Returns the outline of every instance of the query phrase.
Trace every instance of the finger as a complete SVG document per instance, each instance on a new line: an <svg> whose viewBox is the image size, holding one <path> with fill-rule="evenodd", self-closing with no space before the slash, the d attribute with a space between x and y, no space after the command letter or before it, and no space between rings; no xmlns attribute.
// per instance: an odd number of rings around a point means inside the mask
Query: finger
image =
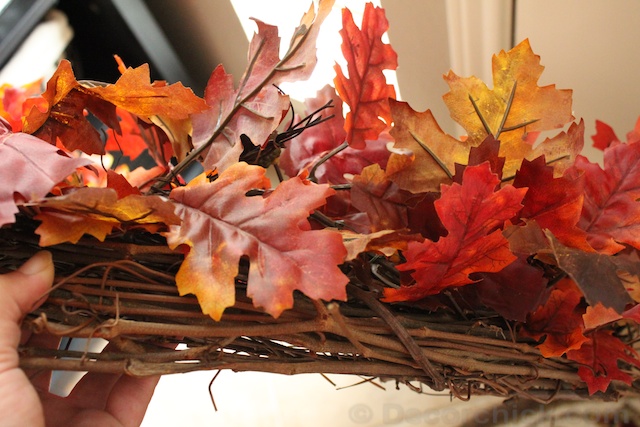
<svg viewBox="0 0 640 427"><path fill-rule="evenodd" d="M105 409L109 413L115 418L118 419L123 426L128 427L138 426L141 424L149 404L159 380L161 376L154 376L139 378L123 375L118 381L113 388Z"/></svg>
<svg viewBox="0 0 640 427"><path fill-rule="evenodd" d="M17 270L8 274L0 275L0 293L2 297L0 300L0 318L13 321L17 324L23 316L34 309L42 296L52 286L54 275L54 268L51 253L46 251L41 251L32 257Z"/></svg>
<svg viewBox="0 0 640 427"><path fill-rule="evenodd" d="M10 364L0 366L3 369L10 369L16 367L18 362L16 350L20 340L21 333L19 323L23 316L31 310L36 302L52 284L54 275L54 269L50 252L39 252L17 270L8 274L0 275L0 329L0 355L8 357L0 357L0 360L6 361L11 360Z"/></svg>

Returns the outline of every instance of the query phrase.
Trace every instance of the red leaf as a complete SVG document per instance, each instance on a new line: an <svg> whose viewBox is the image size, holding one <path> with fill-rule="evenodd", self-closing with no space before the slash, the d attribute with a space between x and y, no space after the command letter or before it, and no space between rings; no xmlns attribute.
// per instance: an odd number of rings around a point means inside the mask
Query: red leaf
<svg viewBox="0 0 640 427"><path fill-rule="evenodd" d="M351 191L351 204L361 212L366 212L371 223L373 232L387 229L394 230L406 228L408 224L408 208L420 201L423 195L415 195L405 190L401 190L398 186L387 179L383 170L376 163L363 169L361 174L354 176Z"/></svg>
<svg viewBox="0 0 640 427"><path fill-rule="evenodd" d="M584 310L581 305L582 294L573 281L569 279L564 279L556 284L545 304L527 316L522 333L535 339L546 337L542 343L537 346L543 356L548 358L562 356L566 351L578 349L589 339L583 335L584 327L582 317Z"/></svg>
<svg viewBox="0 0 640 427"><path fill-rule="evenodd" d="M396 97L393 85L387 85L383 69L397 69L397 55L390 45L383 43L381 38L388 28L388 22L382 8L375 7L369 2L365 7L361 29L357 27L349 10L345 8L342 14L342 52L347 63L348 77L346 77L339 65L333 66L337 74L334 83L337 91L342 99L350 108L345 121L346 140L352 148L361 149L366 146L366 140L376 140L381 132L391 124L391 115L387 99Z"/></svg>
<svg viewBox="0 0 640 427"><path fill-rule="evenodd" d="M589 334L589 340L578 349L567 352L567 358L583 365L578 368L578 374L587 384L590 396L598 391L605 392L613 380L619 380L631 386L633 377L620 369L618 365L618 360L640 367L637 353L629 346L623 343L619 338L614 336L612 331L599 329Z"/></svg>
<svg viewBox="0 0 640 427"><path fill-rule="evenodd" d="M542 229L549 229L558 240L567 246L590 252L594 251L586 240L587 234L576 226L581 215L583 200L584 176L565 176L554 178L554 172L552 167L545 164L545 158L542 156L532 161L524 159L520 169L516 174L513 185L518 188L529 188L523 202L524 207L518 216L524 219L535 220Z"/></svg>
<svg viewBox="0 0 640 427"><path fill-rule="evenodd" d="M91 164L91 160L85 159L70 158L53 146L33 136L23 133L10 133L2 121L0 125L0 170L5 171L3 184L0 188L0 226L15 222L14 214L18 212L15 202L16 194L25 201L42 198L57 184L80 167Z"/></svg>
<svg viewBox="0 0 640 427"><path fill-rule="evenodd" d="M182 219L182 225L173 227L166 237L171 248L186 244L192 247L175 278L181 294L194 293L197 297L204 313L218 320L226 308L235 303L235 284L240 258L246 255L250 263L247 292L255 304L276 317L293 304L293 290L300 290L312 299L346 299L345 285L348 281L338 267L347 255L340 233L328 230L311 230L307 218L312 210L322 205L333 192L328 186L313 184L299 178L293 178L283 182L267 197L246 197L245 193L252 189L267 189L270 185L263 168L240 162L231 166L211 183L196 183L172 190L171 197L178 207L176 212Z"/></svg>
<svg viewBox="0 0 640 427"><path fill-rule="evenodd" d="M495 192L500 180L490 170L489 162L477 166L467 167L464 173L462 186L455 183L450 186L442 186L442 197L435 203L438 215L449 234L436 242L426 241L421 244L411 243L405 254L407 263L397 266L400 271L414 270L412 276L416 281L415 285L392 289L385 289L385 302L416 300L438 293L449 286L462 286L473 282L468 275L477 272L498 272L516 259L509 249L509 244L500 231L505 221L513 217L522 207L520 203L526 193L526 189L517 189L509 185Z"/></svg>
<svg viewBox="0 0 640 427"><path fill-rule="evenodd" d="M530 265L525 256L521 256L516 260L497 273L481 273L477 275L481 280L475 286L478 297L483 304L495 310L506 319L520 321L525 321L527 314L537 308L547 296L545 291L548 280L543 277L543 271Z"/></svg>
<svg viewBox="0 0 640 427"><path fill-rule="evenodd" d="M606 149L604 155L604 171L599 165L589 162L584 156L578 156L573 170L569 172L575 175L583 173L585 177L585 187L583 207L579 227L587 232L589 244L597 251L608 254L614 254L624 249L626 243L640 250L640 205L637 201L640 197L640 144L627 144L621 143Z"/></svg>
<svg viewBox="0 0 640 427"><path fill-rule="evenodd" d="M596 134L591 137L594 142L593 146L603 151L614 143L620 142L613 129L607 124L599 120L596 120Z"/></svg>

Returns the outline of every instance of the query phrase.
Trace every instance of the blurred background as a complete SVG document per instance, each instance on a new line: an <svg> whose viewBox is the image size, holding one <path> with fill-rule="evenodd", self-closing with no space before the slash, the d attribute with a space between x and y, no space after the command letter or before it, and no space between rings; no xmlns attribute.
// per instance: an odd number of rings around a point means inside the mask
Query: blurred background
<svg viewBox="0 0 640 427"><path fill-rule="evenodd" d="M460 76L476 75L491 87L491 55L527 39L546 67L539 84L574 90L574 117L586 120L585 153L594 161L602 161L601 153L590 149L596 118L611 125L621 139L633 128L640 113L640 83L637 76L640 54L634 41L640 40L640 2L634 0L455 0L377 0L373 3L384 8L390 24L389 41L399 55L399 68L388 77L397 84L398 98L408 102L416 111L431 109L443 129L457 137L462 131L451 120L441 98L448 90L441 76L451 69ZM149 62L153 78L182 82L201 96L211 71L221 62L237 80L245 70L248 41L256 27L250 16L278 26L285 44L312 0L0 0L0 84L20 85L51 76L61 56L71 59L77 78L113 82L120 76L112 54L119 54L129 67ZM143 426L186 425L291 426L306 425L459 425L473 415L475 408L490 407L498 400L473 398L471 403L451 402L447 394L437 397L420 395L403 387L397 391L394 384L381 384L387 391L368 383L336 390L362 381L357 377L332 377L335 386L319 375L288 377L265 374L222 372L210 388L219 410L214 412L208 386L215 373L201 372L163 377L150 407ZM348 6L359 24L364 0L337 0L334 11L324 24L320 35L317 70L311 80L283 87L294 99L303 100L334 79L333 63L340 60L341 7Z"/></svg>

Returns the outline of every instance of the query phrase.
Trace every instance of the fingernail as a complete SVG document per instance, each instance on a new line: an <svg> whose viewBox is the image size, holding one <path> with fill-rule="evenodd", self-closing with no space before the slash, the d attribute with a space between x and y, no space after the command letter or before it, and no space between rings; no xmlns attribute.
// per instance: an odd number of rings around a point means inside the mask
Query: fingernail
<svg viewBox="0 0 640 427"><path fill-rule="evenodd" d="M41 272L50 267L52 263L52 254L48 251L41 251L37 253L19 268L19 271L27 275L31 276L36 275Z"/></svg>

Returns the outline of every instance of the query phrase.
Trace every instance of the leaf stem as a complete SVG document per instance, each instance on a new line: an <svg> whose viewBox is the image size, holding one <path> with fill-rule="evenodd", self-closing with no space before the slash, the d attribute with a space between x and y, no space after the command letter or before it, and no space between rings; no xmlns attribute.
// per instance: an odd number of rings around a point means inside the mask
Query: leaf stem
<svg viewBox="0 0 640 427"><path fill-rule="evenodd" d="M349 146L347 141L344 141L342 144L335 148L318 160L311 169L309 173L309 180L317 184L317 179L315 176L316 170L317 172L318 167L340 152L344 150Z"/></svg>
<svg viewBox="0 0 640 427"><path fill-rule="evenodd" d="M471 101L472 105L482 124L484 128L488 135L493 135L493 133L490 128L484 117L480 111L478 106L473 98L471 94L469 94L469 100Z"/></svg>
<svg viewBox="0 0 640 427"><path fill-rule="evenodd" d="M453 178L453 174L451 172L443 162L425 143L421 141L419 137L411 131L409 131L412 137L434 160L438 165L445 173L450 180L454 179Z"/></svg>

